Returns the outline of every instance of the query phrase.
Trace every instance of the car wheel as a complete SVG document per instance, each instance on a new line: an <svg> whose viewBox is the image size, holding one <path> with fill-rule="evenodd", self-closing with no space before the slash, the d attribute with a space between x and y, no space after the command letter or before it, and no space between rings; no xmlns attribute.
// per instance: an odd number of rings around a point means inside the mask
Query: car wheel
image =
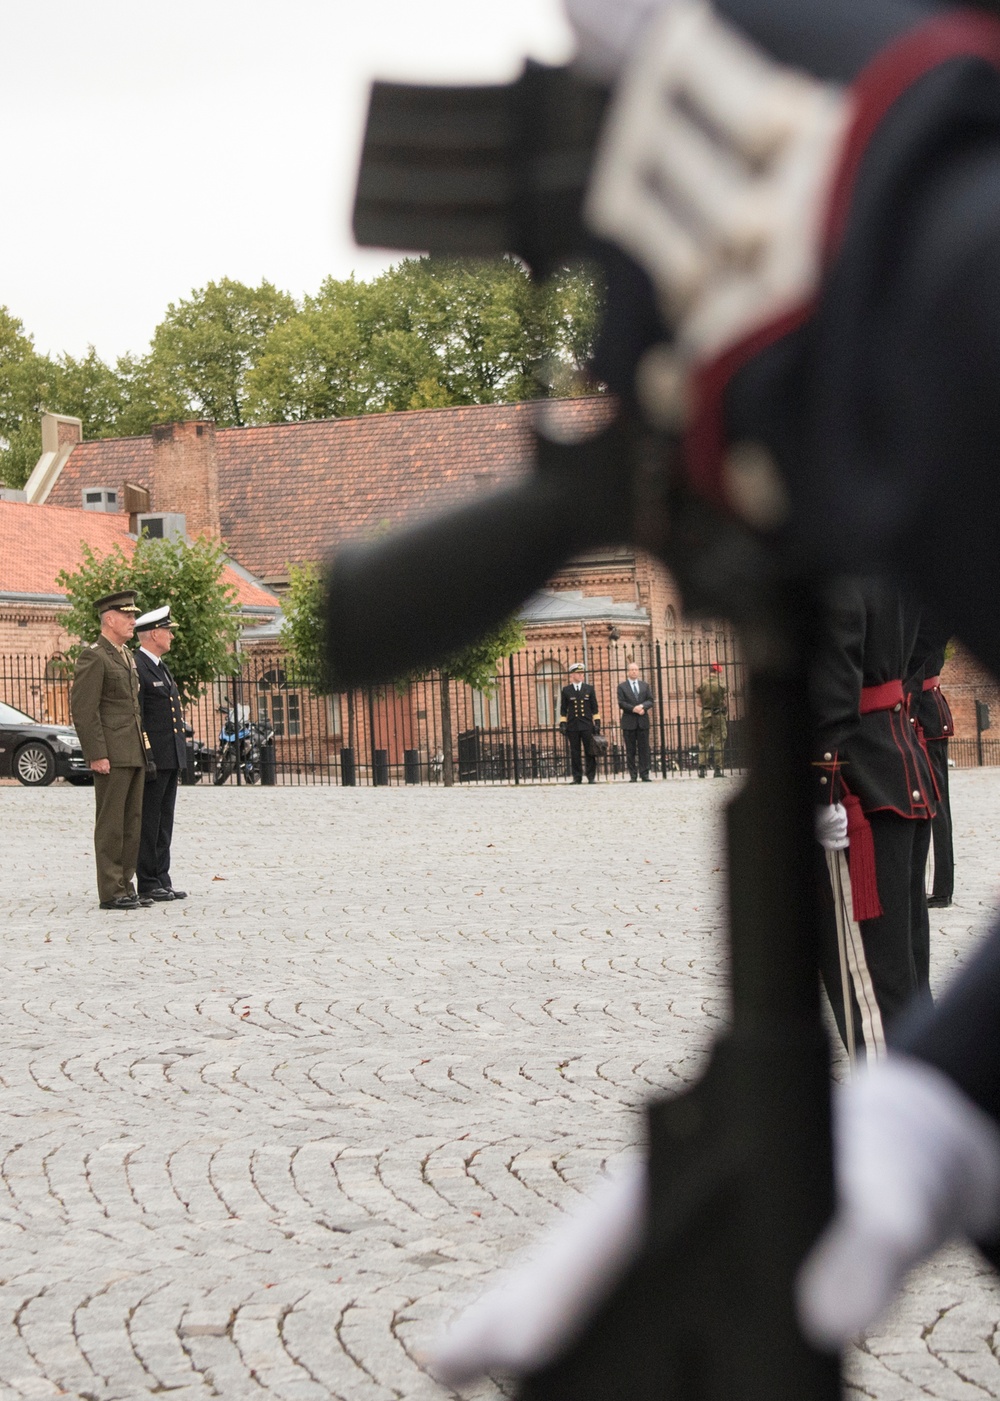
<svg viewBox="0 0 1000 1401"><path fill-rule="evenodd" d="M15 753L13 767L15 776L23 786L45 786L52 783L56 772L55 758L48 746L39 741L29 741Z"/></svg>

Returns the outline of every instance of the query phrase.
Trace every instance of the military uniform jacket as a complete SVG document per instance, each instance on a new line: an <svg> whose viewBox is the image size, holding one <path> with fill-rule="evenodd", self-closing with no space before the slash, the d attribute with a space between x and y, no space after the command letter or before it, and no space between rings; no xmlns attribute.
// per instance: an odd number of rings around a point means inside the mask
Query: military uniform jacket
<svg viewBox="0 0 1000 1401"><path fill-rule="evenodd" d="M562 688L560 710L561 720L565 721L568 733L577 732L591 733L594 728L594 722L600 720L599 706L593 684L583 682L578 693L574 684L569 684Z"/></svg>
<svg viewBox="0 0 1000 1401"><path fill-rule="evenodd" d="M640 679L638 683L638 697L634 692L630 681L627 679L619 683L617 690L617 702L622 713L620 722L622 730L641 729L645 730L650 728L650 718L649 709L654 703L653 693L647 682ZM637 715L632 712L635 705L643 705L645 714Z"/></svg>
<svg viewBox="0 0 1000 1401"><path fill-rule="evenodd" d="M950 739L954 733L954 723L949 704L941 689L940 682L940 673L945 661L945 650L943 645L927 659L920 677L920 688L914 695L916 718L926 741L933 742Z"/></svg>
<svg viewBox="0 0 1000 1401"><path fill-rule="evenodd" d="M715 673L711 673L698 687L696 693L704 714L726 716L728 712L728 699L727 688L724 681Z"/></svg>
<svg viewBox="0 0 1000 1401"><path fill-rule="evenodd" d="M837 585L829 600L825 634L818 652L813 678L813 700L817 717L818 752L815 762L820 788L819 801L839 800L844 791L857 795L864 812L893 811L906 818L923 819L935 814L935 793L928 760L911 719L903 678L913 675L920 616L895 588L874 580L849 580Z"/></svg>
<svg viewBox="0 0 1000 1401"><path fill-rule="evenodd" d="M71 693L72 719L88 764L100 759L108 759L112 767L144 767L146 763L139 698L139 683L135 664L130 651L121 652L102 635L95 643L85 649L78 658Z"/></svg>
<svg viewBox="0 0 1000 1401"><path fill-rule="evenodd" d="M187 760L182 706L177 685L164 660L157 665L140 649L135 655L140 687L140 699L143 729L148 739L154 761L158 770L185 768Z"/></svg>

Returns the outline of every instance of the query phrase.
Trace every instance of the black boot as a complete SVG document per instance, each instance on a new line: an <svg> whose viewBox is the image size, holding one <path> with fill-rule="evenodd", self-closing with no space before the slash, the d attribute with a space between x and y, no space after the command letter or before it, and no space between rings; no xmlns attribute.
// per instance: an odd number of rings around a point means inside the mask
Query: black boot
<svg viewBox="0 0 1000 1401"><path fill-rule="evenodd" d="M705 765L699 765L698 772L698 776L703 779L706 778L706 769Z"/></svg>

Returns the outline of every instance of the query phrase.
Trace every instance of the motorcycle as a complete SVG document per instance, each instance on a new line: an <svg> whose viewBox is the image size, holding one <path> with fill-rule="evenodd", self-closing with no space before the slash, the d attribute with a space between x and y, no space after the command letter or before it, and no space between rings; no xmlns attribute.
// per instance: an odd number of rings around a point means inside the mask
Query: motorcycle
<svg viewBox="0 0 1000 1401"><path fill-rule="evenodd" d="M262 783L262 759L264 747L274 743L274 730L268 721L251 721L248 707L240 705L238 720L231 707L218 706L219 713L226 717L220 732L214 779L215 786L222 784L240 768L243 781L251 785Z"/></svg>

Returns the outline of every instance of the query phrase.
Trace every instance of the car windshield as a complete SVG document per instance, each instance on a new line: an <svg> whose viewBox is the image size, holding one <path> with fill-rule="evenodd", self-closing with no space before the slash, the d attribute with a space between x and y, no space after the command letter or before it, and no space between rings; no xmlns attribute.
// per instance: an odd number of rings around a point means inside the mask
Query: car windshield
<svg viewBox="0 0 1000 1401"><path fill-rule="evenodd" d="M0 724L5 725L37 724L38 722L28 715L5 703L0 700Z"/></svg>

